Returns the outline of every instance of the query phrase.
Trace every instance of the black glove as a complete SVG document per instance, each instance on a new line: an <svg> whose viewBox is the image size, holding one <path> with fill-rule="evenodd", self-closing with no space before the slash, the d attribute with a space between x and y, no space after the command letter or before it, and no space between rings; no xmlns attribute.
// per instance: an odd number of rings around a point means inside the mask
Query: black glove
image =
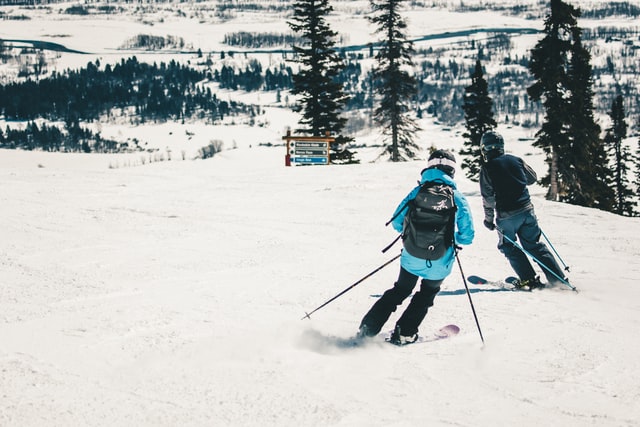
<svg viewBox="0 0 640 427"><path fill-rule="evenodd" d="M483 225L488 229L491 231L495 230L496 227L493 221L490 221L486 219L483 221Z"/></svg>

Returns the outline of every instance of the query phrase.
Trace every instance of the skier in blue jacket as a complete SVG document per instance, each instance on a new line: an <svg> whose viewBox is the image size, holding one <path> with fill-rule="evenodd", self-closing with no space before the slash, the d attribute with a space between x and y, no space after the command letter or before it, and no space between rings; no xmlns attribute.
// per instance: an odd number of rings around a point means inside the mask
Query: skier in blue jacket
<svg viewBox="0 0 640 427"><path fill-rule="evenodd" d="M391 315L404 300L411 294L419 279L421 278L420 290L415 293L406 309L397 321L390 340L394 344L400 345L412 342L418 339L418 328L432 305L443 281L451 272L455 261L455 249L452 245L441 258L433 260L417 258L404 249L401 255L399 276L393 287L383 294L362 319L358 334L359 338L377 335ZM427 168L422 171L420 184L412 190L398 206L394 212L392 224L395 230L402 233L405 216L409 208L407 202L415 198L422 184L428 181L433 181L445 183L454 189L454 198L456 206L454 239L456 245L470 245L474 237L474 227L470 209L467 201L463 194L459 192L453 178L455 171L455 157L450 152L443 150L436 150L431 155L427 164Z"/></svg>

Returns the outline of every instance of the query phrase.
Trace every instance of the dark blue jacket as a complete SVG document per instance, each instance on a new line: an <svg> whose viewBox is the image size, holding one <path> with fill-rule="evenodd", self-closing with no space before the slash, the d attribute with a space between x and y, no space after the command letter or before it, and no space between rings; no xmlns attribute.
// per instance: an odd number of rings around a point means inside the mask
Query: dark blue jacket
<svg viewBox="0 0 640 427"><path fill-rule="evenodd" d="M532 207L527 185L534 184L537 178L535 171L520 158L509 154L503 154L486 162L483 166L480 173L480 184L485 214L485 219L491 222L494 220L494 211L497 211L499 216L504 216L510 213Z"/></svg>

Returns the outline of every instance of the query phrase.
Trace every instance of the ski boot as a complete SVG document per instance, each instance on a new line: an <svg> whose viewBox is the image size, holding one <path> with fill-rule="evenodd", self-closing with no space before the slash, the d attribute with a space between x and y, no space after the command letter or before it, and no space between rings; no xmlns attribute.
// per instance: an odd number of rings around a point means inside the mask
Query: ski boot
<svg viewBox="0 0 640 427"><path fill-rule="evenodd" d="M388 337L388 342L397 346L401 346L409 344L414 343L419 340L418 334L416 333L412 335L408 336L401 335L400 327L396 326L393 332L389 338Z"/></svg>
<svg viewBox="0 0 640 427"><path fill-rule="evenodd" d="M523 280L517 280L512 283L516 290L522 290L531 291L534 289L541 289L546 286L542 283L541 283L538 276L529 279Z"/></svg>

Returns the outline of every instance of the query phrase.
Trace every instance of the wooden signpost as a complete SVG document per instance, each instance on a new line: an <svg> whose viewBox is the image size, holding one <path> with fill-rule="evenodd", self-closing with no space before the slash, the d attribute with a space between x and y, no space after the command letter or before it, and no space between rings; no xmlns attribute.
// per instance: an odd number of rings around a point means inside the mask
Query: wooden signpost
<svg viewBox="0 0 640 427"><path fill-rule="evenodd" d="M335 138L329 136L323 137L297 136L292 135L289 130L286 136L282 137L286 142L285 166L298 165L328 165L330 162L330 144L334 142Z"/></svg>

